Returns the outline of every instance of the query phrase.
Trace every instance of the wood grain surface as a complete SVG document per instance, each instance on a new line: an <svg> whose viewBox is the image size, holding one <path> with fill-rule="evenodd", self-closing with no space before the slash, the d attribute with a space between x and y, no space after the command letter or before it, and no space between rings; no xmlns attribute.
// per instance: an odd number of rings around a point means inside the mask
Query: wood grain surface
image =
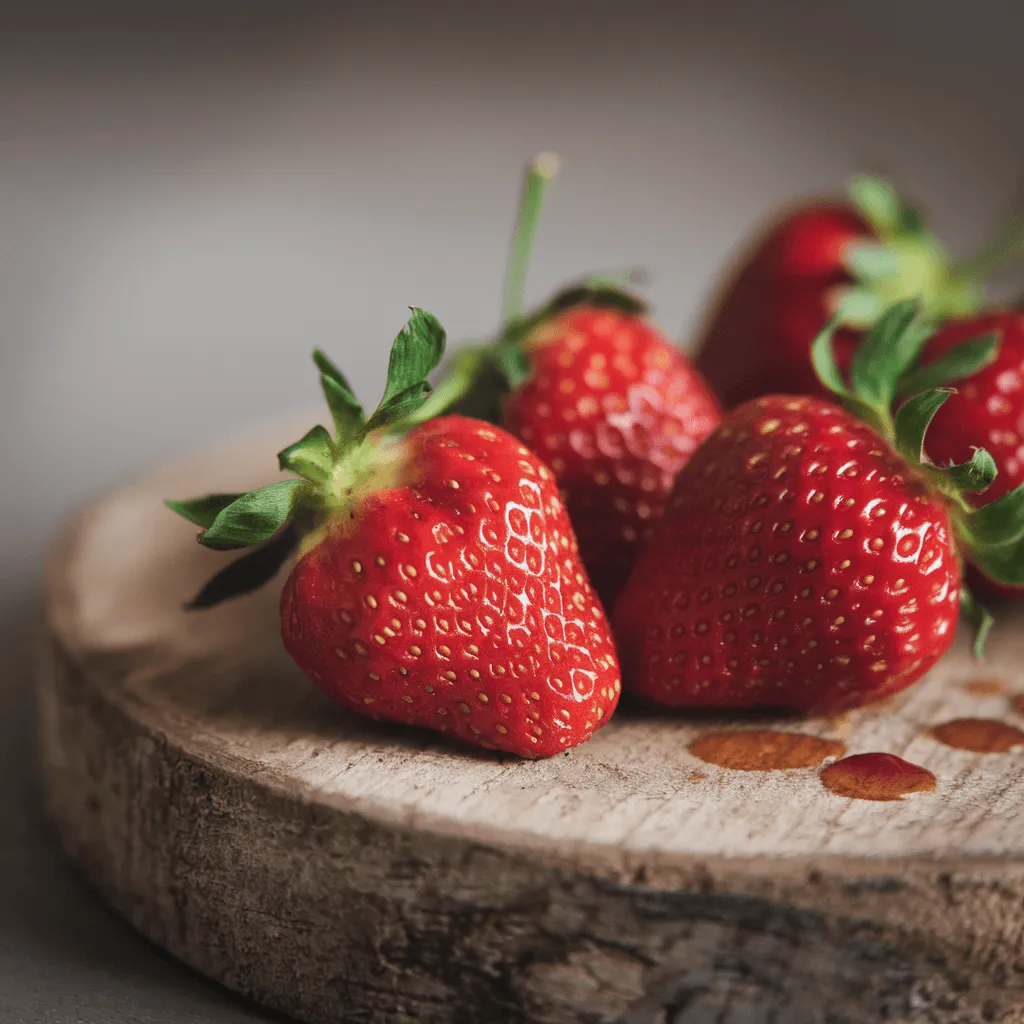
<svg viewBox="0 0 1024 1024"><path fill-rule="evenodd" d="M66 850L107 899L143 933L201 971L262 1002L312 1022L586 1022L590 1024L960 1024L1024 1021L1024 746L988 754L950 748L930 728L961 716L1024 724L1012 696L1024 690L1024 617L1008 612L994 631L988 663L973 663L963 642L927 679L898 700L833 720L664 716L628 710L571 754L535 763L476 752L436 736L358 719L333 706L291 665L278 639L276 587L201 614L181 607L223 558L195 545L194 530L161 507L161 498L258 484L274 478L272 453L292 438L294 423L280 423L247 440L161 473L87 511L63 535L49 571L39 678L45 777L50 811ZM780 729L842 742L850 752L889 751L932 771L937 790L888 803L850 799L826 791L815 768L743 772L705 763L688 750L694 739L720 728Z"/></svg>

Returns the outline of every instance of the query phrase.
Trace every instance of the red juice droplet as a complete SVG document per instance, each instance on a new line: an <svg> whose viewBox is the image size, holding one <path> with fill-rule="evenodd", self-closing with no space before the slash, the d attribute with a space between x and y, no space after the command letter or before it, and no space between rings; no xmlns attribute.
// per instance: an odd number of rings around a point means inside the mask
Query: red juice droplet
<svg viewBox="0 0 1024 1024"><path fill-rule="evenodd" d="M1014 726L992 719L970 718L960 718L933 727L930 732L933 738L951 747L978 753L1002 753L1024 744L1024 731Z"/></svg>
<svg viewBox="0 0 1024 1024"><path fill-rule="evenodd" d="M889 753L871 752L848 756L825 767L818 776L826 789L838 796L873 801L897 801L909 794L935 791L937 778L928 770Z"/></svg>
<svg viewBox="0 0 1024 1024"><path fill-rule="evenodd" d="M1003 680L995 678L979 678L967 681L964 685L964 690L973 696L981 697L996 696L1004 696L1008 691L1008 686Z"/></svg>
<svg viewBox="0 0 1024 1024"><path fill-rule="evenodd" d="M838 757L845 753L847 747L841 742L798 733L764 730L725 730L703 734L691 743L689 749L693 755L706 762L730 769L749 771L766 771L815 767L829 757Z"/></svg>

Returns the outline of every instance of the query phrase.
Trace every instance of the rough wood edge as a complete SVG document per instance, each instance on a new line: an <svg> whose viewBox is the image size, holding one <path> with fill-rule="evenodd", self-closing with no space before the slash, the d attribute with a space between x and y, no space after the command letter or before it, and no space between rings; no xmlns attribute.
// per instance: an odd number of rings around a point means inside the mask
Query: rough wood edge
<svg viewBox="0 0 1024 1024"><path fill-rule="evenodd" d="M622 866L618 872L596 873L535 851L403 826L307 799L199 759L116 704L51 634L45 639L40 675L41 723L48 806L66 851L113 906L143 933L197 969L252 998L311 1022L584 1022L588 1024L688 1024L723 1019L812 1024L1024 1022L1024 866L974 862L916 862L895 875L877 863L753 870L731 862Z"/></svg>

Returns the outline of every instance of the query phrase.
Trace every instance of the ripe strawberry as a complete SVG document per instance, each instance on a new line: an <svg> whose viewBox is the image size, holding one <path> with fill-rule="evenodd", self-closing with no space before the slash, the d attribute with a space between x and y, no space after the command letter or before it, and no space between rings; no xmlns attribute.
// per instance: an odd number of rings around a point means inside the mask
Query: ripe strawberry
<svg viewBox="0 0 1024 1024"><path fill-rule="evenodd" d="M430 728L474 744L531 757L550 756L587 740L613 713L621 686L608 624L581 566L572 527L548 468L501 428L455 415L413 426L429 391L424 378L440 359L445 334L433 316L416 309L393 349L384 399L367 422L342 374L320 353L315 355L337 430L334 438L320 425L280 454L281 467L300 475L244 495L219 495L169 505L202 528L199 542L214 548L261 546L214 578L192 604L201 608L259 585L278 570L302 535L301 554L285 584L281 605L282 636L292 658L329 697L351 710L377 718Z"/></svg>
<svg viewBox="0 0 1024 1024"><path fill-rule="evenodd" d="M826 395L815 376L809 356L811 342L838 309L843 329L835 337L837 359L844 373L863 329L871 325L886 306L903 299L920 298L926 318L937 320L973 313L983 307L982 277L991 267L1013 251L1015 244L1007 237L967 262L953 264L935 237L926 231L919 213L903 205L885 181L861 176L851 183L851 205L828 203L807 205L785 215L755 242L709 316L707 330L698 345L697 365L729 409L755 396L777 392Z"/></svg>
<svg viewBox="0 0 1024 1024"><path fill-rule="evenodd" d="M963 345L967 338L992 333L999 340L998 357L958 384L957 390L936 416L929 431L927 446L929 456L940 465L969 458L973 447L984 447L991 453L999 474L985 496L989 500L1007 494L1024 482L1024 314L1017 311L993 311L974 317L951 321L938 331L925 350L925 365L917 372L918 379L932 375L938 362ZM1018 598L1024 597L1024 588L998 586L986 578L982 570L983 579L975 582L978 589Z"/></svg>
<svg viewBox="0 0 1024 1024"><path fill-rule="evenodd" d="M506 302L506 327L499 341L461 352L437 390L445 400L458 399L467 410L501 424L531 447L553 469L578 537L581 556L596 590L607 608L625 581L651 524L660 516L675 475L721 418L717 399L687 359L646 317L642 302L604 281L565 291L529 318L522 314L522 285L529 249L547 181L555 171L550 157L539 158L530 171L510 266Z"/></svg>
<svg viewBox="0 0 1024 1024"><path fill-rule="evenodd" d="M814 361L822 380L850 410L813 397L774 395L753 400L730 413L678 476L665 515L617 601L613 618L627 687L652 700L673 706L782 707L815 712L835 712L889 696L918 680L951 646L958 609L966 610L979 625L979 645L990 621L961 586L958 545L971 554L999 552L1003 579L1024 578L1024 562L1015 554L1024 525L1024 487L975 512L962 495L988 486L995 474L990 455L979 449L966 464L942 469L921 460L922 443L931 418L950 394L937 388L906 401L893 420L890 411L898 383L926 338L913 324L914 303L895 305L869 333L852 361L852 391L845 388L831 345L834 324L815 341Z"/></svg>

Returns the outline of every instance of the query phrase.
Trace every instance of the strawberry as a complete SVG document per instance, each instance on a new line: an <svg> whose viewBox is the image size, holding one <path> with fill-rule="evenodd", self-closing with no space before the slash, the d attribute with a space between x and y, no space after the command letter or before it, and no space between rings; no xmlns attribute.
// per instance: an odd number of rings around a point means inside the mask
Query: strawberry
<svg viewBox="0 0 1024 1024"><path fill-rule="evenodd" d="M938 331L929 342L925 352L925 363L915 376L928 384L938 366L970 338L980 335L994 335L998 340L998 356L961 382L944 407L937 413L928 433L928 455L940 464L969 458L973 448L984 447L991 453L999 474L985 498L1000 497L1024 483L1024 314L1017 311L990 311L978 316L951 321ZM999 586L986 578L981 568L982 579L975 582L978 589L1011 597L1024 597L1024 588Z"/></svg>
<svg viewBox="0 0 1024 1024"><path fill-rule="evenodd" d="M810 396L772 395L749 401L729 414L677 477L665 515L616 603L613 619L627 687L653 701L674 706L777 707L823 713L847 709L897 693L921 677L951 645L958 611L963 610L978 624L978 650L991 621L962 586L959 551L987 558L1004 582L1024 578L1024 561L1016 556L1024 526L1024 487L974 511L964 494L986 489L996 473L991 457L979 448L966 463L942 469L922 459L923 440L931 418L951 396L945 389L929 389L903 403L894 419L890 411L898 386L927 338L914 322L915 303L895 304L868 334L852 360L852 386L845 386L832 346L835 321L814 342L814 362L822 382L847 408Z"/></svg>
<svg viewBox="0 0 1024 1024"><path fill-rule="evenodd" d="M216 575L192 603L202 608L258 586L277 572L298 543L301 552L285 583L281 603L281 634L290 656L327 696L348 709L377 718L433 729L473 744L530 757L550 756L587 740L612 715L621 687L608 623L580 563L574 533L550 471L535 455L502 429L457 415L419 422L428 392L426 377L440 359L445 335L435 318L417 309L392 348L386 391L376 411L366 420L342 373L320 353L314 354L334 420L335 436L319 425L279 455L280 467L298 475L243 495L216 495L168 505L200 527L199 541L210 548L257 548Z"/></svg>
<svg viewBox="0 0 1024 1024"><path fill-rule="evenodd" d="M624 583L650 526L661 514L674 477L721 417L716 397L687 359L647 317L643 303L605 280L565 291L530 316L522 315L522 288L527 258L547 182L555 171L551 157L540 157L530 169L506 287L506 326L498 341L461 352L437 390L446 399L504 426L545 460L555 474L578 537L582 560L606 608Z"/></svg>
<svg viewBox="0 0 1024 1024"><path fill-rule="evenodd" d="M873 323L884 307L901 299L920 298L926 318L933 321L978 312L984 303L981 281L986 272L1016 252L1024 238L1016 225L983 252L955 265L932 234L926 231L919 213L902 204L885 181L862 176L851 182L851 204L825 203L803 206L783 216L756 241L708 317L708 324L695 363L730 408L759 395L778 392L826 395L814 373L809 356L811 342L837 310L842 326L835 339L837 358L844 373L863 329Z"/></svg>

